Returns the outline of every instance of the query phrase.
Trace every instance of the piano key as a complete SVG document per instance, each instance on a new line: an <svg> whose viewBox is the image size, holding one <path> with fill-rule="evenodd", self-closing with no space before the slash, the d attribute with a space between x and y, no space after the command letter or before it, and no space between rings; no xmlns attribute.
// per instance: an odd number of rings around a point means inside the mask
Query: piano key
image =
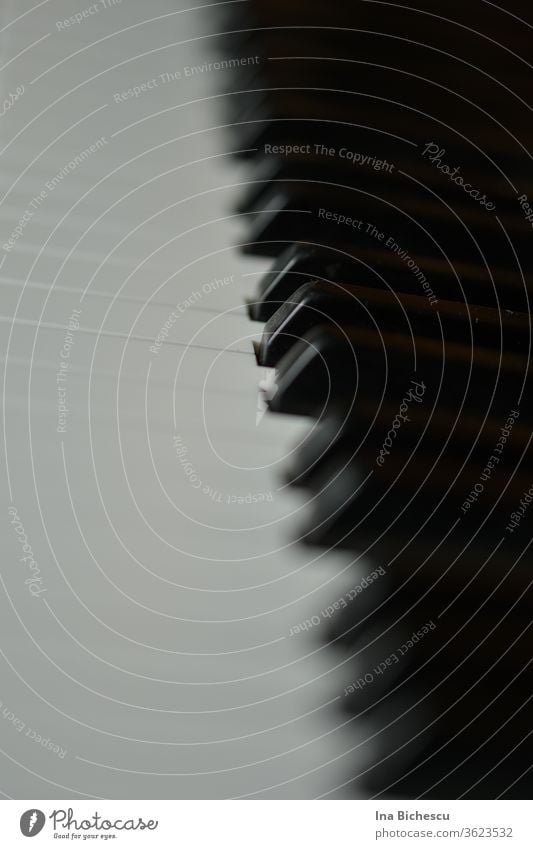
<svg viewBox="0 0 533 849"><path fill-rule="evenodd" d="M321 240L332 246L346 239L346 230L359 238L370 240L375 221L380 220L382 234L392 235L399 244L408 244L415 253L434 252L435 244L432 231L438 221L440 250L453 245L454 256L468 262L476 252L476 236L483 244L484 262L515 265L515 256L497 220L459 199L454 205L460 218L446 214L447 207L429 195L419 195L406 189L397 192L389 191L385 197L337 185L328 184L328 205L323 204L324 187L297 185L285 190L282 185L274 184L265 194L260 211L252 219L250 229L250 242L245 249L251 253L269 256L279 252L279 244L288 241ZM529 236L530 226L526 220L501 217L519 255L528 258L530 251ZM416 223L422 216L427 223L423 229Z"/></svg>
<svg viewBox="0 0 533 849"><path fill-rule="evenodd" d="M443 451L441 456L412 454L389 458L383 470L363 459L352 460L352 452L333 458L325 464L313 487L312 509L300 533L305 542L327 546L335 545L360 550L394 531L407 541L421 532L431 540L444 538L451 526L461 521L460 533L466 535L475 533L486 514L461 511L463 499L479 481L479 472L471 470L463 458L450 456ZM492 476L493 491L484 495L485 510L490 511L491 522L483 529L483 534L496 542L507 534L510 515L530 488L527 464L521 469L505 469Z"/></svg>
<svg viewBox="0 0 533 849"><path fill-rule="evenodd" d="M384 331L403 329L407 336L414 335L420 338L442 339L445 344L451 342L524 352L529 350L531 332L529 315L507 312L504 316L496 310L471 305L465 306L456 302L440 300L433 306L424 296L379 291L360 285L345 288L338 284L314 281L302 285L266 323L257 353L259 365L274 367L283 355L314 326L328 324L338 328L347 325L364 329L375 326Z"/></svg>
<svg viewBox="0 0 533 849"><path fill-rule="evenodd" d="M255 298L249 300L249 313L252 320L265 321L308 279L345 280L347 274L355 273L354 262L351 267L348 257L335 256L334 252L328 253L312 245L291 244L280 256L272 270L262 278Z"/></svg>
<svg viewBox="0 0 533 849"><path fill-rule="evenodd" d="M359 778L367 795L454 798L459 792L479 798L507 790L519 797L527 786L528 748L513 745L529 733L528 720L506 723L523 695L519 686L502 697L492 716L500 737L492 738L484 682L465 700L464 691L487 667L498 648L498 631L489 636L501 604L511 603L530 583L523 548L529 537L524 525L511 535L504 526L528 479L530 424L525 407L500 474L495 475L481 502L460 516L461 506L511 409L530 397L528 357L500 363L498 328L511 309L529 315L528 279L520 276L529 252L527 228L515 229L517 255L503 232L454 197L454 186L426 165L416 148L438 134L448 162L466 167L487 186L488 171L504 217L517 220L515 191L501 179L500 166L517 186L526 180L521 154L513 155L514 141L522 137L520 112L499 82L528 97L515 58L501 50L502 66L494 94L464 63L478 55L477 69L492 71L480 41L465 27L446 20L436 29L423 10L407 10L411 33L419 30L424 47L404 51L405 11L394 8L383 27L375 28L380 11L371 4L348 12L334 7L326 23L320 4L268 4L256 2L254 42L270 59L250 77L240 75L239 88L263 89L262 94L237 95L231 106L236 138L247 143L253 174L237 211L252 216L247 252L276 257L291 239L297 243L290 255L275 263L250 306L251 318L268 321L261 345L255 347L260 364L279 365L269 391L271 409L319 417L292 463L288 478L303 478L313 508L301 529L308 543L349 548L387 566L387 588L357 599L343 617L351 646L365 646L380 627L394 636L377 641L372 663L403 634L391 624L401 613L402 625L417 627L412 611L449 605L448 622L434 645L422 644L419 660L407 655L401 676L390 673L343 705L369 739L359 746ZM375 223L385 239L393 233L430 283L436 311L440 301L460 302L449 306L446 351L438 351L426 301L411 345L388 330L383 350L352 328L342 299L331 294L337 284L345 293L366 286L382 297L424 296L420 281L403 272L400 258L356 234L352 241L308 215L325 207ZM391 149L391 162L413 176L417 174L466 219L477 244L471 243L432 198L428 205L421 191L402 190L397 203L440 234L438 248L406 226L395 233L392 216L368 202L365 212L354 211L335 188L344 170L336 160L341 144L378 153ZM357 496L392 417L403 387L395 372L425 381L427 409L413 411L413 429L397 436L397 452ZM345 182L359 189L369 186L391 201L401 182L347 169ZM525 641L486 677L501 690L515 666L529 659ZM320 325L305 335L315 321L304 297L322 291L318 306L341 325L350 341ZM441 676L486 634L482 665L471 662L441 683ZM448 649L446 639L477 603L487 601L475 623ZM360 507L370 509L391 482L399 492L383 500L378 514L355 532ZM514 41L512 19L491 8L486 26ZM473 326L474 340L489 347L458 345L467 312L481 308ZM527 597L499 638L504 645L519 624L528 624ZM403 510L447 440L446 451L422 494ZM302 153L316 142L333 151L331 160ZM464 24L476 11L453 6L446 14ZM283 355L282 330L304 340ZM493 125L494 110L517 138L513 141ZM446 500L445 489L468 455L469 462ZM429 86L416 77L420 66L431 69ZM455 78L463 102L444 89ZM452 29L457 36L451 56L436 51L449 46ZM527 317L521 328L527 354L529 333ZM328 265L347 252L330 279ZM430 384L429 373L443 381L437 392ZM360 74L365 61L373 64L372 76ZM280 145L278 162L271 164L272 146ZM309 249L317 253L317 265L309 269ZM303 147L301 155L285 154L291 145ZM447 706L462 700L462 704L447 718ZM298 31L311 23L329 30ZM436 652L430 671L419 667ZM319 188L301 187L309 179L322 183ZM483 307L495 308L483 325ZM378 689L383 709L372 706ZM516 488L504 486L514 473ZM345 23L354 15L354 33ZM323 80L327 69L329 88L327 96ZM387 58L375 68L375 55ZM391 90L401 105L390 104ZM335 14L343 31L334 28Z"/></svg>
<svg viewBox="0 0 533 849"><path fill-rule="evenodd" d="M332 395L336 400L353 399L387 391L404 392L407 374L417 375L419 381L428 381L429 391L426 401L443 395L448 403L464 403L467 409L473 404L485 406L494 414L498 411L506 412L515 405L524 387L530 384L530 367L527 356L505 352L501 355L491 350L450 343L444 349L442 342L424 338L415 340L396 333L381 333L376 330L333 329L327 326L319 326L308 332L280 361L276 373L276 387L268 403L273 411L316 416L330 404ZM439 384L430 386L428 374L438 375Z"/></svg>
<svg viewBox="0 0 533 849"><path fill-rule="evenodd" d="M531 429L526 418L520 422L521 412L514 409L503 424L501 420L489 416L483 423L471 413L448 407L442 402L436 410L422 405L412 405L407 414L412 427L402 438L403 447L410 449L423 440L425 445L434 445L436 450L445 445L446 452L467 454L470 462L486 462L488 457L493 466L501 462L503 450L506 460L515 462L523 452L531 436ZM402 404L402 398L396 401L390 400L380 403L378 399L361 401L353 408L344 408L339 404L331 409L298 445L285 472L285 480L293 485L309 487L325 462L332 456L352 451L354 457L366 441L372 445L376 457L390 432Z"/></svg>
<svg viewBox="0 0 533 849"><path fill-rule="evenodd" d="M451 263L428 256L420 257L415 255L407 257L413 264L411 273L407 273L399 252L384 253L355 242L335 249L309 243L298 243L285 250L268 273L261 280L255 296L250 302L249 313L254 320L267 321L282 304L304 283L314 280L337 283L345 287L353 284L371 286L380 289L414 295L425 294L432 303L440 298L508 310L530 312L528 292L529 280L518 271L494 267L485 275L481 266L455 261Z"/></svg>
<svg viewBox="0 0 533 849"><path fill-rule="evenodd" d="M125 796L169 798L367 796L452 798L531 795L527 668L516 684L501 694L520 661L528 660L527 634L463 700L466 685L488 667L472 662L442 683L438 676L477 641L485 665L527 619L527 596L507 629L487 633L528 584L527 518L511 533L500 526L510 516L498 511L483 525L503 486L503 474L450 536L466 491L410 541L407 534L438 500L439 488L484 424L471 457L472 480L483 467L483 453L525 388L515 440L506 447L505 472L526 487L529 452L516 464L528 439L528 364L506 351L501 363L475 349L472 390L463 397L471 360L450 344L451 367L413 470L412 485L448 433L455 411L466 401L435 496L417 502L402 528L393 520L405 503L410 481L400 479L403 501L391 499L378 521L392 524L386 539L376 541L370 525L347 552L300 546L293 539L310 518L308 499L321 502L320 475L338 472L344 450L353 451L351 424L308 479L308 491L287 493L278 471L308 425L301 418L271 415L259 406L257 369L250 344L258 329L245 321L234 284L187 308L179 333L150 355L148 340L186 292L217 277L263 275L263 256L278 256L295 236L305 244L286 275L278 258L276 287L260 294L255 318L266 319L303 284L322 278L341 285L425 296L407 261L418 263L437 300L529 312L529 223L517 197L531 192L524 111L529 94L527 8L522 2L509 11L451 2L436 21L436 11L365 3L350 7L297 0L221 4L215 16L163 4L147 30L144 5L130 0L128 11L111 9L61 33L46 4L17 20L5 12L6 92L24 80L25 95L2 119L9 147L2 156L7 184L21 176L2 209L14 226L39 186L87 145L88 126L112 139L101 156L70 176L1 267L8 282L1 326L6 380L6 438L12 483L49 582L50 608L33 605L16 573L5 575L13 605L2 612L9 647L5 686L52 737L75 729L76 749L61 763L6 729L2 746L13 758L5 791L15 798L41 798L58 786L75 795L116 796L117 772ZM411 206L438 241L419 239L405 226L404 259L377 242L310 225L309 214L285 212L263 220L252 211L278 197L270 180L321 179L316 202L329 208L337 196L327 185L344 172L335 159L260 171L265 145L314 142L375 154L390 150L394 167L421 176L465 215L480 250L417 190L400 190L384 175L354 169L345 182ZM384 674L381 706L369 687L364 717L342 693L358 661L328 652L314 615L342 582L370 573L372 559L385 564L392 588L380 577L385 597L363 596L373 623L362 639L384 632L368 662L380 662L409 631L426 590L432 614L440 597L449 606L431 671L418 669L431 652L429 641L406 656L398 691ZM377 406L386 380L379 349L359 338L364 372L357 386L351 349L319 342L334 369L328 403L323 405L326 381L310 379L308 398L292 392L281 362L271 405L311 414L351 406L362 427ZM68 385L73 417L65 435L55 434L54 374L65 321L60 310L90 282L84 325L75 342ZM427 384L428 409L438 395L429 375L442 364L436 347L417 338L419 374L410 349L387 334L393 369L378 426L384 428L412 373ZM216 499L196 493L169 457L176 420L199 473L219 494L276 491L272 502L233 505L230 517ZM512 241L478 210L420 151L433 139L446 149L445 162L495 196ZM423 409L402 436L384 478L401 468L430 412ZM50 230L79 193L119 166L119 172L73 213L41 252ZM476 601L488 600L478 622L444 652L444 637ZM113 95L164 71L183 76L117 104ZM78 237L110 203L155 177L152 188L131 194L69 254ZM233 70L208 68L215 37L226 58L261 58ZM6 341L18 296L12 283L30 278L41 283L24 291L7 356ZM162 499L161 484L197 521L187 520ZM289 627L313 618L313 633L288 637ZM377 206L374 225L388 237L391 218ZM225 125L238 143L224 153L218 125ZM34 666L37 643L58 665ZM248 196L235 214L238 186L256 181ZM202 348L189 343L210 313ZM98 334L98 319L118 292L103 333ZM142 228L118 246L116 237L142 220ZM230 254L229 243L240 243L255 259ZM481 570L499 531L505 542ZM363 470L371 457L370 439L357 458ZM40 327L38 308L56 282ZM277 238L251 246L264 227ZM108 34L121 16L121 45ZM40 685L38 699L16 675ZM135 498L153 527L142 522L131 499ZM386 637L397 610L407 615ZM94 457L103 500L91 474ZM187 78L187 63L205 69ZM87 80L88 57L99 67ZM9 562L19 556L6 539ZM168 205L163 219L145 220ZM135 321L142 333L126 339ZM38 32L51 33L31 49Z"/></svg>

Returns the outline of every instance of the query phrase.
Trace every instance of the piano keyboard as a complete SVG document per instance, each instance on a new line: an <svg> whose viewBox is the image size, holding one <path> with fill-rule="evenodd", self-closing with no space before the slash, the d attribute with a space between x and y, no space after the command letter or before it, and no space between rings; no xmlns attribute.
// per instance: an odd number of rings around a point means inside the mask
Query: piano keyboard
<svg viewBox="0 0 533 849"><path fill-rule="evenodd" d="M263 58L252 80L244 70L228 95L233 145L245 147L250 179L235 209L250 220L244 253L277 259L249 298L249 317L265 324L255 348L258 365L275 370L267 390L271 411L314 418L313 429L288 462L284 478L308 497L310 505L298 531L303 541L319 550L345 550L357 558L371 558L381 577L339 604L324 632L329 646L342 654L346 679L339 708L365 736L359 755L372 740L373 752L362 770L354 756L354 791L373 798L529 798L531 794L531 583L526 565L530 560L531 447L531 313L529 300L531 260L531 124L528 120L527 8L522 3L504 10L489 3L414 6L369 0L349 6L255 1L226 9L227 55L247 51Z"/></svg>
<svg viewBox="0 0 533 849"><path fill-rule="evenodd" d="M530 469L530 227L528 9L483 3L417 7L364 0L351 5L252 0L203 4L106 0L74 11L68 3L7 1L1 13L3 108L1 119L2 229L3 507L5 522L2 591L1 793L7 798L527 798L531 791L529 513L533 484Z"/></svg>

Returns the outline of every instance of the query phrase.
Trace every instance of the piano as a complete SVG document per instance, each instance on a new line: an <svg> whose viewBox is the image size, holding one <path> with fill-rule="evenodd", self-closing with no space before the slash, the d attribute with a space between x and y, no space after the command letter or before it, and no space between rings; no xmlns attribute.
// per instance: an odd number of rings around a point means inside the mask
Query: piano
<svg viewBox="0 0 533 849"><path fill-rule="evenodd" d="M259 799L527 799L531 793L531 501L531 257L533 206L528 6L359 0L353 4L260 0L199 4L102 0L84 8L7 0L1 13L3 103L1 119L2 226L3 536L1 623L0 790L4 798Z"/></svg>

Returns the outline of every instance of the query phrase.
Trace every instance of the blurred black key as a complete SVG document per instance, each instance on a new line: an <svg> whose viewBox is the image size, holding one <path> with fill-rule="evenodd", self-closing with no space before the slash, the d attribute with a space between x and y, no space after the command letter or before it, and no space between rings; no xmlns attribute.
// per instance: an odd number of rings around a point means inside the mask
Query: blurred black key
<svg viewBox="0 0 533 849"><path fill-rule="evenodd" d="M443 399L437 408L424 404L411 404L408 412L409 428L402 436L402 450L411 450L419 442L436 450L446 446L446 453L458 453L468 458L470 463L479 463L481 472L492 457L492 466L499 465L504 458L507 463L516 463L531 440L531 425L520 423L520 410L510 410L506 420L490 416L482 420L472 413L450 405ZM402 397L383 400L376 398L361 399L350 407L334 404L292 454L290 464L285 473L286 482L300 486L310 486L324 464L333 456L350 452L356 457L359 451L367 453L369 444L376 455L390 434L401 406Z"/></svg>
<svg viewBox="0 0 533 849"><path fill-rule="evenodd" d="M485 493L483 504L486 512L479 513L474 510L460 510L467 496L479 482L479 468L465 461L464 456L447 453L445 448L421 452L416 445L410 454L399 446L383 463L379 463L379 454L360 454L354 459L353 452L339 453L326 462L313 483L312 507L301 533L306 542L326 546L339 546L352 549L361 549L395 530L396 535L404 535L406 541L420 533L443 539L451 527L460 523L459 533L467 536L477 531L477 523L490 515L491 519L483 533L497 542L506 536L510 515L531 487L527 466L494 469L491 476L491 489ZM531 450L527 456L531 462Z"/></svg>
<svg viewBox="0 0 533 849"><path fill-rule="evenodd" d="M290 191L274 184L265 195L262 209L249 221L249 237L243 245L245 252L255 255L276 256L288 242L310 241L332 246L342 244L352 237L356 243L376 244L378 230L382 241L392 240L403 253L433 254L448 255L465 262L477 261L490 266L516 266L516 251L527 268L532 257L531 228L527 221L515 215L504 221L505 231L494 216L459 199L454 207L455 216L437 199L410 191L389 192L382 197L337 186L305 187L295 186ZM425 223L422 228L418 223L422 219ZM380 221L379 228L374 227L376 221Z"/></svg>
<svg viewBox="0 0 533 849"><path fill-rule="evenodd" d="M340 252L336 254L310 245L300 244L291 244L281 255L274 266L280 271L272 271L264 276L259 286L255 300L250 301L249 312L252 319L265 322L293 293L302 284L310 279L322 279L326 280L343 279L347 275L356 274L357 264L350 265L350 260Z"/></svg>
<svg viewBox="0 0 533 849"><path fill-rule="evenodd" d="M286 248L269 272L261 280L255 298L250 302L249 313L254 320L265 321L304 283L316 280L337 283L345 288L354 285L372 286L378 289L416 295L423 293L430 303L436 303L439 299L459 301L497 309L530 312L528 289L529 279L510 269L491 267L490 272L482 266L455 261L451 263L433 257L412 255L412 268L406 267L402 256L385 244L385 251L370 248L359 239L354 239L353 243L339 244L336 249L310 243L298 243Z"/></svg>

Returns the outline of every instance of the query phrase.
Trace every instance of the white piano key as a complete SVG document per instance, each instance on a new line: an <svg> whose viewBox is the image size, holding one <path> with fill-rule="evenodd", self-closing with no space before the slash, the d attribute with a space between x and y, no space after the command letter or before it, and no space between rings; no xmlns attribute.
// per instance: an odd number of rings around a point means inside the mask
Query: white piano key
<svg viewBox="0 0 533 849"><path fill-rule="evenodd" d="M4 396L0 494L4 525L0 631L3 701L25 724L60 746L60 756L0 723L4 792L17 798L81 797L164 798L304 798L321 795L347 778L354 740L334 702L353 666L321 645L318 628L290 637L291 627L314 616L344 593L353 573L348 556L304 548L294 541L306 495L287 491L280 482L283 459L304 435L310 422L265 414L258 404L261 378L250 343L262 329L248 320L242 301L269 263L236 254L241 228L232 211L244 169L228 156L215 94L224 80L222 72L179 78L117 103L113 96L143 82L214 58L212 39L196 38L217 29L214 10L184 13L185 3L125 1L62 31L56 24L74 13L66 0L33 8L29 0L5 0L0 13L5 89L24 85L24 94L0 120L1 173L0 358ZM51 191L45 185L101 136L107 141L66 174ZM2 248L27 208L34 212L10 251ZM29 568L12 522L20 522L37 566ZM183 445L202 486L187 475L175 448ZM179 314L155 352L150 350L173 310ZM79 308L79 329L68 322ZM60 396L69 412L60 419ZM30 593L27 577L40 578ZM42 204L29 206L44 189Z"/></svg>

